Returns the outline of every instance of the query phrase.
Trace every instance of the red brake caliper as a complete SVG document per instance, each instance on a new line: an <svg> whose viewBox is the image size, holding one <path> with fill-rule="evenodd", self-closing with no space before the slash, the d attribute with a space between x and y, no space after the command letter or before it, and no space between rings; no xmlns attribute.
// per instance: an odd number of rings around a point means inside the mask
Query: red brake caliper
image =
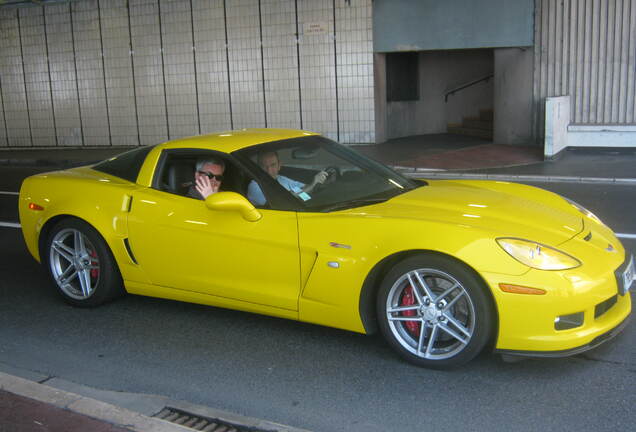
<svg viewBox="0 0 636 432"><path fill-rule="evenodd" d="M400 305L403 306L410 306L416 303L414 294L412 286L408 285L405 289L402 297ZM420 322L414 321L405 321L404 324L409 332L414 336L418 338L420 331ZM402 316L416 316L416 311L414 310L402 311Z"/></svg>
<svg viewBox="0 0 636 432"><path fill-rule="evenodd" d="M90 276L95 279L97 278L99 274L99 269L97 268L95 268L90 270ZM89 255L93 258L97 259L97 255L95 251L93 250L92 249L89 253ZM97 260L93 261L91 261L92 266L93 265L97 263Z"/></svg>

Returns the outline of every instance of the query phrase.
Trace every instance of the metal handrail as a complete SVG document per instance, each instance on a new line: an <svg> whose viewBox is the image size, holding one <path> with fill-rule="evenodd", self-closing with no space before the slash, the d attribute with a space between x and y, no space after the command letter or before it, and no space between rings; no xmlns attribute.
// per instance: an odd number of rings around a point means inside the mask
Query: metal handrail
<svg viewBox="0 0 636 432"><path fill-rule="evenodd" d="M466 88L470 87L483 81L487 81L494 77L494 73L485 76L468 82L448 91L444 94L445 98L445 102L447 102L449 96Z"/></svg>

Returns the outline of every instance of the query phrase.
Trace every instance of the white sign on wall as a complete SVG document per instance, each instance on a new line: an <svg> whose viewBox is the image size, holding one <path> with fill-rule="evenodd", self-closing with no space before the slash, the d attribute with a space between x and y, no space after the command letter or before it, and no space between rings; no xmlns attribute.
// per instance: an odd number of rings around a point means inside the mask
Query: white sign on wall
<svg viewBox="0 0 636 432"><path fill-rule="evenodd" d="M311 22L303 23L303 35L315 35L326 34L328 30L328 26L326 22Z"/></svg>

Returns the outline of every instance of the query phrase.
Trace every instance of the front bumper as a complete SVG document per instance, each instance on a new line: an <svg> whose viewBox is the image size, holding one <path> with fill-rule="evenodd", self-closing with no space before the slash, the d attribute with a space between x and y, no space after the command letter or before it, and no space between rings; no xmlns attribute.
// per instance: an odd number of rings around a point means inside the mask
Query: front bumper
<svg viewBox="0 0 636 432"><path fill-rule="evenodd" d="M568 357L569 356L577 355L592 349L610 340L620 333L627 325L631 317L630 315L617 326L605 333L598 336L588 343L577 347L563 350L551 351L523 351L500 349L495 349L494 352L498 354L514 356L527 357L552 358Z"/></svg>
<svg viewBox="0 0 636 432"><path fill-rule="evenodd" d="M482 274L491 288L496 303L499 320L499 328L495 351L504 354L524 356L557 357L572 355L588 350L610 339L620 332L628 323L631 312L631 292L621 295L613 270L593 273L582 268L561 272L551 272L532 270L523 275L513 276L498 274ZM499 283L512 284L545 289L546 295L534 295L514 294L502 292L499 288ZM583 320L580 326L559 331L555 327L555 318L578 313L582 313Z"/></svg>

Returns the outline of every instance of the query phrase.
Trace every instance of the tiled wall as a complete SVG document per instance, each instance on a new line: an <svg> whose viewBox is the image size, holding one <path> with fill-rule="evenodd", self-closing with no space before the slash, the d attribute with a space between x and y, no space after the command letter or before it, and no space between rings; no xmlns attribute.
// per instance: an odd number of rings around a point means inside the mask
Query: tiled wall
<svg viewBox="0 0 636 432"><path fill-rule="evenodd" d="M366 6L365 2L356 2L352 1L350 7L344 2L336 2L337 64L337 77L339 124L339 139L343 142L375 142L374 125L374 92L372 26L372 17L371 8Z"/></svg>
<svg viewBox="0 0 636 432"><path fill-rule="evenodd" d="M0 64L2 93L5 145L7 141L16 146L27 146L32 144L30 114L28 108L28 101L26 95L26 72L22 60L23 55L21 41L20 28L17 11L13 10L0 10L1 17L0 24L2 54L0 58Z"/></svg>
<svg viewBox="0 0 636 432"><path fill-rule="evenodd" d="M367 143L375 140L371 26L372 0L78 0L41 6L0 8L0 147L94 146L152 144L179 137L246 127L276 127L299 128L316 131L344 143Z"/></svg>

